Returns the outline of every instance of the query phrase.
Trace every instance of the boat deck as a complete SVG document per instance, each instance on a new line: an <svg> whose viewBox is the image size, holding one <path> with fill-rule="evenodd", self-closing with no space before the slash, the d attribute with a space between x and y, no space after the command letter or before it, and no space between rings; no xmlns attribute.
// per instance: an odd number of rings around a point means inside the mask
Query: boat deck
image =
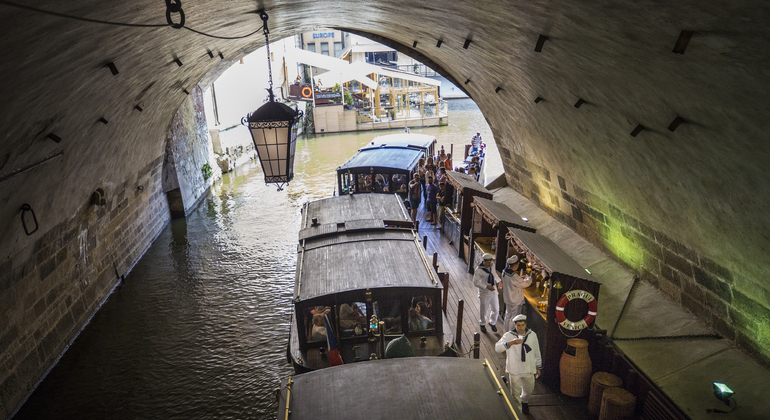
<svg viewBox="0 0 770 420"><path fill-rule="evenodd" d="M467 272L467 265L458 255L457 251L441 233L441 230L425 221L426 213L422 203L418 213L419 225L419 232L421 240L427 236L426 251L429 257L436 253L443 270L449 274L449 284L446 315L449 322L448 329L456 330L458 303L460 299L464 300L462 327L461 353L469 353L465 357L473 357L473 333L479 332L478 325L479 301L476 289L472 282L472 274ZM588 398L572 398L550 390L540 381L536 381L536 386L529 403L531 413L525 417L531 419L559 419L588 420ZM494 351L495 344L504 333L502 321L498 321L498 332L494 333L487 327L487 333L480 333L480 359L488 359L495 367L499 376L504 375L505 369L505 355Z"/></svg>

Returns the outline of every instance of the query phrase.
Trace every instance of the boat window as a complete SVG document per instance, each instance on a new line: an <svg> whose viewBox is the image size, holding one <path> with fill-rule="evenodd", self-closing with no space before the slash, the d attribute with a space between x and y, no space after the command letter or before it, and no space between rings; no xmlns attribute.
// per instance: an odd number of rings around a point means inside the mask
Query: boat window
<svg viewBox="0 0 770 420"><path fill-rule="evenodd" d="M374 315L376 315L379 321L385 321L385 334L402 334L400 304L400 300L396 299L380 299L372 303Z"/></svg>
<svg viewBox="0 0 770 420"><path fill-rule="evenodd" d="M372 176L368 174L358 174L357 177L358 177L357 182L359 188L357 192L371 192L372 186L371 187L372 181Z"/></svg>
<svg viewBox="0 0 770 420"><path fill-rule="evenodd" d="M365 313L366 309L366 304L362 302L352 302L348 303L344 303L339 306L339 310L340 338L350 337L361 336L367 334L367 318Z"/></svg>
<svg viewBox="0 0 770 420"><path fill-rule="evenodd" d="M326 335L325 316L331 316L331 309L327 306L315 306L304 310L305 324L307 327L307 342L326 342Z"/></svg>
<svg viewBox="0 0 770 420"><path fill-rule="evenodd" d="M346 194L350 192L355 192L355 187L351 173L344 173L340 175L342 188L341 194Z"/></svg>
<svg viewBox="0 0 770 420"><path fill-rule="evenodd" d="M436 314L434 310L432 299L427 296L417 296L412 299L409 311L409 331L422 331L435 329L435 318Z"/></svg>
<svg viewBox="0 0 770 420"><path fill-rule="evenodd" d="M407 178L405 174L393 174L391 178L391 192L407 193Z"/></svg>

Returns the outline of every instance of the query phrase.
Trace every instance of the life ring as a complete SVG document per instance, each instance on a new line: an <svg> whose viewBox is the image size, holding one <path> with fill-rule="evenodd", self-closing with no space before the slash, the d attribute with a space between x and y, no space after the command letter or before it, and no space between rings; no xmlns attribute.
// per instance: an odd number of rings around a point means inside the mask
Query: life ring
<svg viewBox="0 0 770 420"><path fill-rule="evenodd" d="M310 87L308 86L304 86L301 92L302 97L307 98L311 97L312 93L312 91Z"/></svg>
<svg viewBox="0 0 770 420"><path fill-rule="evenodd" d="M557 303L555 309L555 314L556 322L564 328L571 330L581 330L588 327L594 320L597 314L597 301L593 295L589 292L584 290L571 290L562 295L562 296ZM569 301L580 298L588 304L588 312L585 318L579 321L575 322L569 320L565 317L564 312L565 308Z"/></svg>

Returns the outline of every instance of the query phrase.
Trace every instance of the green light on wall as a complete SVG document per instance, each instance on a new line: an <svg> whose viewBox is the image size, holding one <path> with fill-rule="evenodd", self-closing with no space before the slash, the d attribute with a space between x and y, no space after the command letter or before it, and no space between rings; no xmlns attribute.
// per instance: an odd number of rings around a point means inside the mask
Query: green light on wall
<svg viewBox="0 0 770 420"><path fill-rule="evenodd" d="M604 245L625 263L636 270L640 270L643 259L643 251L629 239L622 235L619 231L608 230L608 239L604 240Z"/></svg>

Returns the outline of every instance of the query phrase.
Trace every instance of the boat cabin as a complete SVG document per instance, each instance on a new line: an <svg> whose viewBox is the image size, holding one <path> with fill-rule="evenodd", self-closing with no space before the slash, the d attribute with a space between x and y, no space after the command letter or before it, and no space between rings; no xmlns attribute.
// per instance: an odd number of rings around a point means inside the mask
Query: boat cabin
<svg viewBox="0 0 770 420"><path fill-rule="evenodd" d="M500 271L506 268L506 261L509 257L506 236L509 232L507 228L512 227L535 233L536 229L507 206L489 199L475 196L472 203L472 228L470 232L470 252L468 260L469 264L469 272L473 272L480 264L484 253L489 253L495 255L495 270Z"/></svg>
<svg viewBox="0 0 770 420"><path fill-rule="evenodd" d="M502 386L493 366L484 360L461 358L441 358L414 357L375 361L350 365L298 375L281 382L277 419L308 420L324 419L355 420L362 418L375 418L385 420L397 420L421 418L442 419L505 419L516 420L525 418L505 388L501 394L497 392Z"/></svg>
<svg viewBox="0 0 770 420"><path fill-rule="evenodd" d="M492 199L492 193L470 175L448 170L445 178L446 190L445 201L446 207L443 220L440 220L443 233L454 247L458 250L459 256L467 261L470 253L470 240L469 235L472 223L472 210L473 197Z"/></svg>
<svg viewBox="0 0 770 420"><path fill-rule="evenodd" d="M359 194L334 197L309 203L303 207L303 220L299 240L289 355L297 373L329 367L326 321L330 325L337 343L337 348L344 363L369 360L373 354L382 359L385 346L392 340L405 335L417 355L437 355L445 352L444 342L454 342L450 334L443 334L445 322L442 310L443 288L426 255L400 198L395 194Z"/></svg>
<svg viewBox="0 0 770 420"><path fill-rule="evenodd" d="M549 385L554 387L558 384L560 359L567 346L567 339L572 338L582 338L590 341L591 333L590 328L596 315L600 285L589 272L567 255L561 248L548 238L543 235L509 226L509 255L517 254L521 260L526 263L527 269L533 276L533 284L523 291L528 305L527 314L528 326L538 334L543 360L543 378Z"/></svg>
<svg viewBox="0 0 770 420"><path fill-rule="evenodd" d="M423 157L425 153L424 149L407 146L402 146L382 144L381 145L363 148L355 155L337 169L338 187L339 195L365 193L397 193L403 198L407 197L408 184L413 174L417 169L419 159Z"/></svg>

